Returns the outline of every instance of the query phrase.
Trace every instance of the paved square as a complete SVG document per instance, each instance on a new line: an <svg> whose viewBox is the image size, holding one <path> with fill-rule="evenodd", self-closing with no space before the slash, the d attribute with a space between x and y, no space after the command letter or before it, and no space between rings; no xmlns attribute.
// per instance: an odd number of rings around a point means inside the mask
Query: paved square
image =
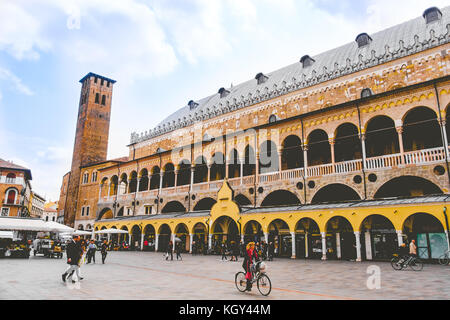
<svg viewBox="0 0 450 320"><path fill-rule="evenodd" d="M1 272L0 285L0 299L194 299L234 300L247 299L377 299L450 299L450 267L426 264L421 272L417 272L410 270L396 271L387 263L304 260L276 259L272 262L268 262L268 274L272 281L272 291L269 297L262 297L255 287L251 293L239 293L234 284L234 273L241 271L242 257L239 262L221 261L219 256L192 256L184 253L182 261L163 261L162 253L144 252L109 252L106 263L102 266L100 256L97 252L97 264L82 265L81 272L84 280L75 284L62 282L61 275L67 266L64 259L50 259L39 256L28 259L0 259ZM366 285L368 277L367 268L372 265L379 266L381 271L381 289L369 290Z"/></svg>

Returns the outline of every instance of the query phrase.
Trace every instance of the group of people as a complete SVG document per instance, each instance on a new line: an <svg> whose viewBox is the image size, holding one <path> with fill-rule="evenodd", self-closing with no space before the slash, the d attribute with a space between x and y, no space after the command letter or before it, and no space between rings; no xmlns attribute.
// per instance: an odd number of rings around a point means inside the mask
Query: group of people
<svg viewBox="0 0 450 320"><path fill-rule="evenodd" d="M95 264L95 253L98 249L96 244L94 240L90 240L90 241L82 239L81 240L79 236L75 235L68 242L66 248L67 263L69 266L62 275L62 281L65 282L71 278L73 284L76 282L73 278L74 273L79 281L83 280L80 274L80 268L84 260L84 254L87 259L87 263L91 263L92 259ZM106 240L102 244L100 249L102 258L102 262L104 265L106 259L108 246Z"/></svg>
<svg viewBox="0 0 450 320"><path fill-rule="evenodd" d="M168 260L170 254L171 260L173 260L173 253L175 250L176 255L176 259L179 260L179 259L182 260L181 252L182 250L182 243L180 242L175 242L175 249L174 249L174 245L172 241L169 241L166 251L166 260Z"/></svg>
<svg viewBox="0 0 450 320"><path fill-rule="evenodd" d="M245 258L247 249L243 241L241 241L239 245L236 241L231 241L229 245L225 242L222 242L220 252L222 256L221 260L227 260L227 254L231 255L230 261L238 261L238 255ZM266 243L264 240L260 242L252 242L254 247L255 252L257 253L259 257L263 260L273 261L274 255L275 250L273 242Z"/></svg>

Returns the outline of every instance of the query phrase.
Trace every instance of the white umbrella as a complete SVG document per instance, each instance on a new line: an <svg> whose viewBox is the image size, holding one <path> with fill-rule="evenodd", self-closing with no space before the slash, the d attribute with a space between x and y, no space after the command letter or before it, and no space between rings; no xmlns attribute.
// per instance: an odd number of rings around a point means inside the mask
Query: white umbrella
<svg viewBox="0 0 450 320"><path fill-rule="evenodd" d="M44 231L42 232L52 231L48 227L43 220L39 219L26 218L10 217L0 217L0 230L11 231Z"/></svg>
<svg viewBox="0 0 450 320"><path fill-rule="evenodd" d="M73 233L74 231L74 229L65 225L52 221L48 221L44 223L48 229L47 231L62 233Z"/></svg>
<svg viewBox="0 0 450 320"><path fill-rule="evenodd" d="M120 230L112 228L113 229L105 229L96 231L93 233L100 234L128 234L128 231L124 230Z"/></svg>
<svg viewBox="0 0 450 320"><path fill-rule="evenodd" d="M13 239L13 231L0 231L0 238L6 238Z"/></svg>
<svg viewBox="0 0 450 320"><path fill-rule="evenodd" d="M81 230L78 230L74 231L72 235L92 235L92 232Z"/></svg>
<svg viewBox="0 0 450 320"><path fill-rule="evenodd" d="M174 239L175 242L181 242L182 240L180 238L176 237Z"/></svg>

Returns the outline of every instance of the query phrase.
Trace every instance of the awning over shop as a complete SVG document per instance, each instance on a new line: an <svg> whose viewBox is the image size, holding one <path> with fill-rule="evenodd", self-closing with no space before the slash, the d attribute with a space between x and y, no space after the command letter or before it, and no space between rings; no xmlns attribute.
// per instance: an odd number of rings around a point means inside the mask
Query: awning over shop
<svg viewBox="0 0 450 320"><path fill-rule="evenodd" d="M0 231L0 238L7 239L13 239L13 231Z"/></svg>
<svg viewBox="0 0 450 320"><path fill-rule="evenodd" d="M111 228L113 229L107 229L96 231L94 232L97 234L128 234L128 231L115 229Z"/></svg>
<svg viewBox="0 0 450 320"><path fill-rule="evenodd" d="M58 233L63 232L68 232L73 233L74 229L58 223L51 221L44 221L40 219L29 218L9 217L0 217L0 231L26 231L49 232L54 232Z"/></svg>

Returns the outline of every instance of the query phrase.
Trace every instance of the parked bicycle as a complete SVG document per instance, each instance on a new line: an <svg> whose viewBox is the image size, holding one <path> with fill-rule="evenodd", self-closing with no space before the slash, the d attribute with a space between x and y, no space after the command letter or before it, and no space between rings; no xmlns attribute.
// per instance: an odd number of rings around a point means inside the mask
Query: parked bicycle
<svg viewBox="0 0 450 320"><path fill-rule="evenodd" d="M251 283L253 284L256 283L259 291L263 296L268 296L271 291L271 283L270 278L266 275L267 268L266 264L262 260L251 265L252 279ZM246 284L247 280L246 280L244 272L238 272L235 276L235 283L236 287L240 292L244 292L246 289Z"/></svg>
<svg viewBox="0 0 450 320"><path fill-rule="evenodd" d="M444 254L439 257L439 264L444 265L448 265L450 261L450 250L447 250Z"/></svg>
<svg viewBox="0 0 450 320"><path fill-rule="evenodd" d="M419 258L412 256L405 257L401 257L397 255L393 255L395 256L391 259L391 266L392 266L394 270L399 270L406 269L408 266L415 271L421 271L423 268L423 263Z"/></svg>

